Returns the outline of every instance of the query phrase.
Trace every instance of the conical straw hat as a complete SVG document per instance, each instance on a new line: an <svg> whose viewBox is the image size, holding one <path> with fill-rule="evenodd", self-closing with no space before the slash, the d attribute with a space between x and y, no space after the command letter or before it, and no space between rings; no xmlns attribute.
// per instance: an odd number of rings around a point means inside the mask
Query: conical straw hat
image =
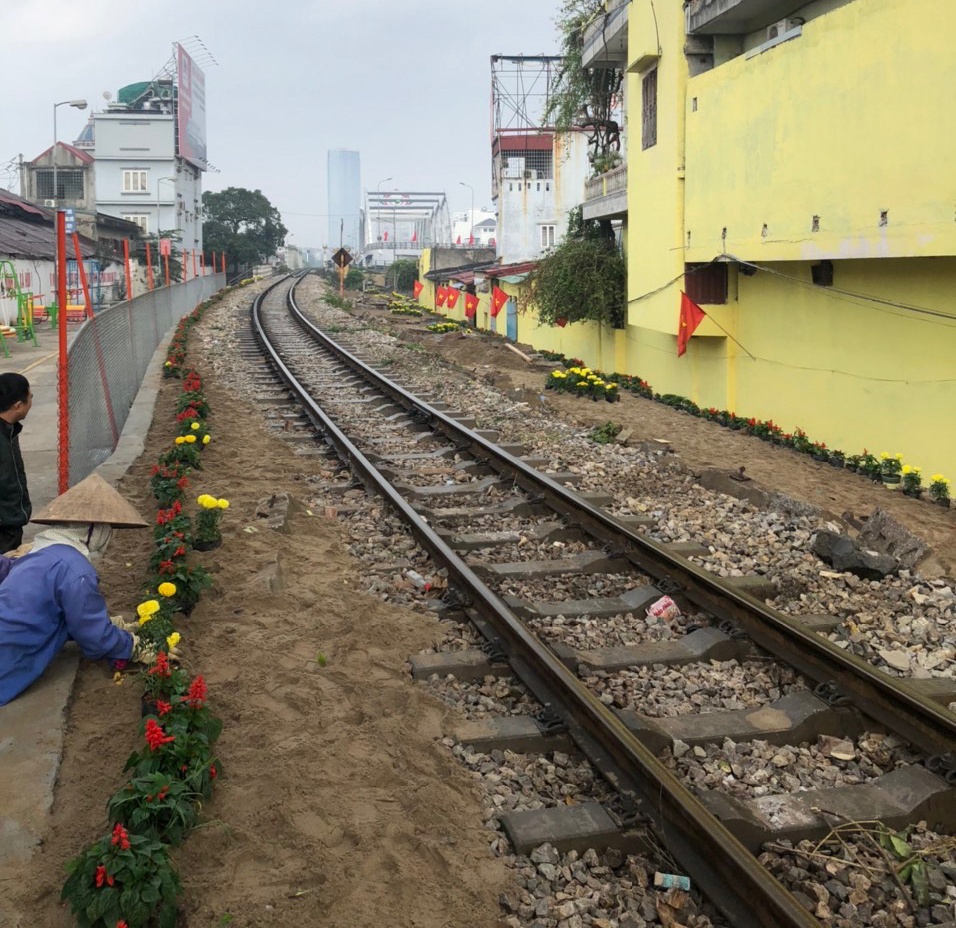
<svg viewBox="0 0 956 928"><path fill-rule="evenodd" d="M148 523L140 515L117 491L98 475L94 473L66 491L31 518L34 523L107 523L116 528L146 527Z"/></svg>

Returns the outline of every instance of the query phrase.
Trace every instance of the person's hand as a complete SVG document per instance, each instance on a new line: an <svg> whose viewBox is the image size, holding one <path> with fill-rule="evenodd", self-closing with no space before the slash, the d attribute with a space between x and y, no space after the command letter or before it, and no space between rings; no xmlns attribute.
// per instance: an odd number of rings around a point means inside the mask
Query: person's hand
<svg viewBox="0 0 956 928"><path fill-rule="evenodd" d="M138 626L136 623L127 623L122 616L108 616L111 624L120 629L129 632L131 635Z"/></svg>
<svg viewBox="0 0 956 928"><path fill-rule="evenodd" d="M147 664L152 664L156 659L159 648L153 643L140 638L137 634L131 632L133 640L133 647L131 655L131 659L140 663ZM178 661L181 658L177 642L177 646L167 648L167 654L170 660Z"/></svg>

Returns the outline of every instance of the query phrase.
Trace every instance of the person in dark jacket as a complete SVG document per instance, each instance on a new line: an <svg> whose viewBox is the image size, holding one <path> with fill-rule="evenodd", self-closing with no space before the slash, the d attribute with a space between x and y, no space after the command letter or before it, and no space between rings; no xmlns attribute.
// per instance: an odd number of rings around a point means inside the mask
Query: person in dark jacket
<svg viewBox="0 0 956 928"><path fill-rule="evenodd" d="M22 421L30 411L33 397L27 378L17 372L0 373L0 554L15 549L22 543L23 527L30 519L32 510L24 467L19 444L19 435L22 429Z"/></svg>
<svg viewBox="0 0 956 928"><path fill-rule="evenodd" d="M146 527L146 522L123 497L95 473L63 493L34 517L34 522L45 523L44 529L36 535L31 552L15 559L0 556L0 708L36 682L68 640L74 640L88 659L149 663L156 658L156 647L137 635L138 627L109 616L93 562L104 552L115 528Z"/></svg>

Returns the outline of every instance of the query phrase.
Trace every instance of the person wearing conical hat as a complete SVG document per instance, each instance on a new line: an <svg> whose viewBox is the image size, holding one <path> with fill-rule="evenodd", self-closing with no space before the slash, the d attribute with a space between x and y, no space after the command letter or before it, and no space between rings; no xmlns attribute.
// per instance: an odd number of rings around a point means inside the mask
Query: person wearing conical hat
<svg viewBox="0 0 956 928"><path fill-rule="evenodd" d="M93 563L105 550L115 529L144 527L148 524L116 490L95 473L66 491L31 519L48 527L36 534L31 552L17 559L0 557L0 707L11 701L40 677L69 639L75 641L88 660L153 660L156 651L121 623L110 619Z"/></svg>

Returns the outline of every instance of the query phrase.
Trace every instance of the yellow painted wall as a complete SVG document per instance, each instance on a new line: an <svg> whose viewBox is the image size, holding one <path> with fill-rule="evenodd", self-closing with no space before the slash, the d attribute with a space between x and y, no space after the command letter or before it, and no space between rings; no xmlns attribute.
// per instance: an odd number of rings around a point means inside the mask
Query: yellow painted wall
<svg viewBox="0 0 956 928"><path fill-rule="evenodd" d="M435 305L435 285L433 281L426 279L425 275L429 272L431 265L432 252L430 248L424 248L419 260L418 281L421 283L423 288L419 295L417 301L421 306L431 310Z"/></svg>
<svg viewBox="0 0 956 928"><path fill-rule="evenodd" d="M950 159L956 147L956 108L947 101L956 83L956 3L950 0L858 0L805 23L801 35L748 59L742 55L686 82L686 229L692 239L687 261L706 261L725 251L752 261L956 255L956 173ZM820 216L820 232L811 232L813 215ZM880 212L888 211L887 226L880 227Z"/></svg>

